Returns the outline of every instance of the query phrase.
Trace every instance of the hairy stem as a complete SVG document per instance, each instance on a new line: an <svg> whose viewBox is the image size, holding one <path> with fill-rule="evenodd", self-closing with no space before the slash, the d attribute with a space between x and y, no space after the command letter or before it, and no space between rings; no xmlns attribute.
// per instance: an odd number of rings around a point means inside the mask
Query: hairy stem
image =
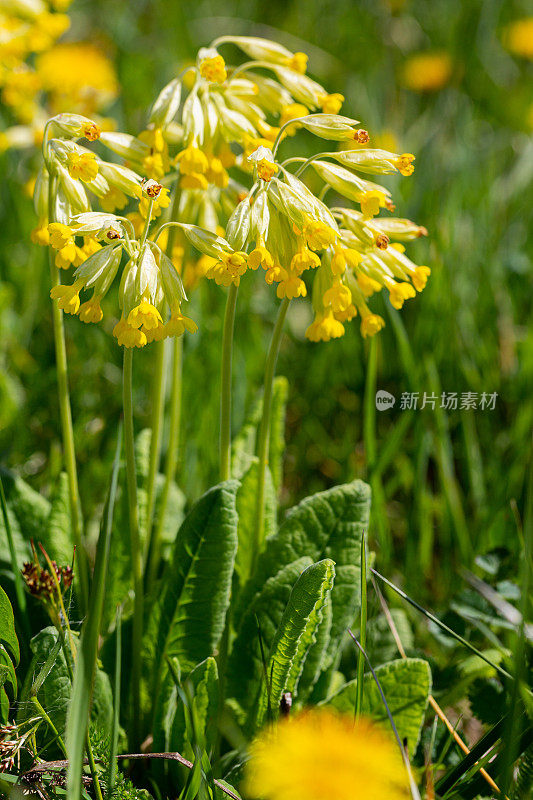
<svg viewBox="0 0 533 800"><path fill-rule="evenodd" d="M265 479L268 460L270 437L270 427L273 387L276 365L282 337L283 328L290 300L285 298L280 305L266 361L263 394L263 411L258 436L257 452L259 461L258 468L258 476L256 518L252 548L252 561L251 570L253 573L263 538L265 511L264 507L265 493Z"/></svg>
<svg viewBox="0 0 533 800"><path fill-rule="evenodd" d="M131 734L131 742L136 744L140 729L140 697L141 653L143 622L143 591L142 558L139 529L134 439L132 386L132 375L133 353L131 348L124 348L123 379L123 404L126 466L130 535L130 542L133 571L133 583L135 596L134 603L132 642L132 697L133 719Z"/></svg>
<svg viewBox="0 0 533 800"><path fill-rule="evenodd" d="M152 407L151 434L149 466L147 481L146 530L146 555L150 546L151 531L153 520L155 501L155 486L157 474L159 469L163 422L164 410L165 388L165 340L154 343L155 355L155 362L153 380Z"/></svg>
<svg viewBox="0 0 533 800"><path fill-rule="evenodd" d="M57 301L52 301L52 315L59 403L60 418L62 435L64 463L68 478L69 498L73 538L76 549L78 569L77 568L81 606L84 614L88 606L88 568L86 554L83 546L82 535L83 523L79 495L74 437L68 381L68 375L63 313L59 306ZM59 270L55 263L55 256L53 248L49 247L49 263L52 288L60 284ZM53 222L54 195L56 180L49 176L49 221Z"/></svg>
<svg viewBox="0 0 533 800"><path fill-rule="evenodd" d="M173 343L170 406L170 419L167 455L165 469L165 480L162 491L158 517L152 538L148 571L147 588L152 587L157 575L161 552L161 545L162 533L165 520L170 489L175 477L178 460L181 413L182 373L183 336L173 338Z"/></svg>
<svg viewBox="0 0 533 800"><path fill-rule="evenodd" d="M151 540L147 542L147 553L149 557L146 588L150 590L156 577L161 555L161 540L171 486L176 474L178 459L181 415L181 396L182 386L181 381L183 357L183 342L181 336L172 338L172 367L170 397L170 423L165 471L165 481L161 495L158 518L154 530L152 526L153 508L155 501L155 497L152 502L152 511L149 521L148 531ZM167 224L168 228L166 254L172 261L172 254L176 232L175 222L178 215L181 194L178 187L175 188L169 222L165 223L159 228L156 239ZM162 421L164 414L165 397L164 388L165 375L163 366L162 371L158 379L160 383L160 420L157 462L158 467L161 447ZM151 485L152 495L154 495L154 487L157 471L155 471ZM152 447L154 434L152 427ZM154 404L156 399L154 394Z"/></svg>
<svg viewBox="0 0 533 800"><path fill-rule="evenodd" d="M238 287L232 283L229 288L224 319L222 347L221 380L220 425L220 480L229 480L231 473L231 399L232 377L232 358L235 312Z"/></svg>

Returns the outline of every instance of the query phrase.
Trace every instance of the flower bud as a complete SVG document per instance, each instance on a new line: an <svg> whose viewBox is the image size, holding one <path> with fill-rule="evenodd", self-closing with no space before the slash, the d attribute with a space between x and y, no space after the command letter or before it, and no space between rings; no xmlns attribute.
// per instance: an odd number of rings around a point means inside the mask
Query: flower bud
<svg viewBox="0 0 533 800"><path fill-rule="evenodd" d="M62 113L53 118L54 126L64 135L75 137L83 137L90 141L96 141L100 136L101 132L100 127L92 120L79 114Z"/></svg>
<svg viewBox="0 0 533 800"><path fill-rule="evenodd" d="M358 121L346 117L332 114L311 114L299 120L299 124L312 133L320 138L337 141L345 141L353 138L354 132L354 126Z"/></svg>
<svg viewBox="0 0 533 800"><path fill-rule="evenodd" d="M232 253L232 248L226 240L219 236L211 232L194 225L188 224L182 224L181 226L186 236L194 247L205 254L218 259L222 254Z"/></svg>
<svg viewBox="0 0 533 800"><path fill-rule="evenodd" d="M150 111L149 120L155 127L164 128L173 120L180 107L182 86L180 79L176 78L168 83L161 91L155 101Z"/></svg>
<svg viewBox="0 0 533 800"><path fill-rule="evenodd" d="M144 179L141 185L142 189L142 194L150 199L154 199L158 197L162 189L162 185L156 181L152 179Z"/></svg>
<svg viewBox="0 0 533 800"><path fill-rule="evenodd" d="M121 156L126 159L139 162L150 155L150 149L147 145L137 138L128 134L112 131L103 131L100 137L100 141L113 152Z"/></svg>

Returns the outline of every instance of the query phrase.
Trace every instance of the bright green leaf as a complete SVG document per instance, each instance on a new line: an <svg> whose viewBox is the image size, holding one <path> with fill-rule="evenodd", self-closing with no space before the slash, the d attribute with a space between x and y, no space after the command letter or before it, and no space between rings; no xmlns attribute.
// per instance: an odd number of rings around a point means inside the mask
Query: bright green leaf
<svg viewBox="0 0 533 800"><path fill-rule="evenodd" d="M407 741L410 754L414 755L419 739L429 695L431 690L431 671L428 663L422 659L409 658L392 661L377 668L376 673L382 688L401 740ZM387 712L376 684L371 674L365 674L362 713L368 715L378 722L390 728ZM336 693L323 702L341 712L353 714L356 694L356 680L346 684Z"/></svg>
<svg viewBox="0 0 533 800"><path fill-rule="evenodd" d="M145 675L149 682L146 688L153 702L166 670L165 657L176 657L185 675L197 664L213 654L223 632L231 587L237 543L236 493L239 485L237 481L227 481L211 489L196 503L182 524L160 585L157 589L157 598L150 608L144 640L144 661L152 675Z"/></svg>
<svg viewBox="0 0 533 800"><path fill-rule="evenodd" d="M260 647L258 625L261 633L265 657L267 657L282 619L294 585L304 570L312 564L311 559L305 556L281 569L274 577L268 579L262 589L254 598L242 620L234 640L228 665L228 696L235 698L243 708L249 710L255 699L263 677L263 669Z"/></svg>
<svg viewBox="0 0 533 800"><path fill-rule="evenodd" d="M334 563L328 558L310 566L301 574L293 588L286 608L270 649L267 661L267 674L270 687L270 702L273 716L277 716L281 699L284 692L296 692L299 680L307 653L314 642L317 629L322 619L322 609L333 586L335 571ZM269 692L263 683L259 697L251 716L253 729L262 726L268 713Z"/></svg>
<svg viewBox="0 0 533 800"><path fill-rule="evenodd" d="M257 514L258 466L258 460L254 459L242 478L242 482L237 494L237 510L239 522L238 527L238 546L235 567L242 584L249 578L252 566L253 550L253 544ZM265 477L265 509L264 536L270 536L276 532L277 506L275 492L270 473L267 466Z"/></svg>
<svg viewBox="0 0 533 800"><path fill-rule="evenodd" d="M370 506L370 486L358 480L314 495L305 499L291 511L277 533L266 540L264 550L259 558L256 572L245 586L236 609L237 624L256 594L270 577L274 575L284 566L296 560L305 552L314 562L330 557L335 563L336 578L332 596L332 618L329 644L323 660L322 668L326 669L339 655L342 636L358 614L360 591L360 570L361 538L363 531L367 529Z"/></svg>

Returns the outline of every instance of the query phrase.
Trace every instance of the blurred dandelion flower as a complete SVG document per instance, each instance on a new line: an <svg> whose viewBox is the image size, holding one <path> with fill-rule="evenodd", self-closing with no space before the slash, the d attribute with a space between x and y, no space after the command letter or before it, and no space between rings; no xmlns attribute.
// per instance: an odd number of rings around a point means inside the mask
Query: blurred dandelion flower
<svg viewBox="0 0 533 800"><path fill-rule="evenodd" d="M338 715L329 711L315 709L282 720L277 725L262 732L251 745L245 780L245 791L254 797L260 797L266 800L323 800L328 797L337 800L353 800L360 797L369 800L404 800L409 796L407 774L396 744L380 729L368 720L362 719L355 723L351 717Z"/></svg>
<svg viewBox="0 0 533 800"><path fill-rule="evenodd" d="M443 51L437 52L425 52L412 55L404 63L401 76L401 82L408 89L418 92L431 92L441 90L450 80L452 75L453 67L449 54Z"/></svg>
<svg viewBox="0 0 533 800"><path fill-rule="evenodd" d="M41 144L43 128L51 113L66 111L93 116L117 96L118 87L113 65L103 52L91 43L55 43L70 26L69 17L63 13L69 6L69 0L47 3L30 0L0 3L0 85L2 101L16 123L0 133L0 152L9 148L30 149Z"/></svg>
<svg viewBox="0 0 533 800"><path fill-rule="evenodd" d="M533 60L533 16L516 20L509 24L504 32L504 43L508 50L515 55L529 60Z"/></svg>
<svg viewBox="0 0 533 800"><path fill-rule="evenodd" d="M44 90L48 92L49 105L53 113L68 111L91 116L114 100L118 92L118 86L115 72L112 62L100 49L91 43L82 42L70 43L59 43L38 57L36 63L36 71Z"/></svg>

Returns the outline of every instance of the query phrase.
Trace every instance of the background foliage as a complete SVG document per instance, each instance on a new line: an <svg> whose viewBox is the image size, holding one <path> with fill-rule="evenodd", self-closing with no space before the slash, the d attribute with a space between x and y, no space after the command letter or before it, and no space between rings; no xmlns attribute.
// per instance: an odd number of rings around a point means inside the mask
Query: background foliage
<svg viewBox="0 0 533 800"><path fill-rule="evenodd" d="M533 174L533 145L530 134L531 62L509 54L502 43L506 24L527 13L526 3L492 0L464 3L459 0L368 2L300 0L239 0L78 2L71 9L74 22L70 37L98 41L115 60L123 93L115 108L123 127L137 133L153 96L202 45L221 32L273 36L293 49L310 53L310 71L330 89L346 94L345 112L360 119L375 138L397 141L398 150L417 153L415 178L391 183L400 211L429 228L429 237L414 246L413 258L433 268L427 290L398 316L379 298L376 310L388 320L371 353L354 324L341 341L317 345L305 341L306 312L294 302L278 371L290 378L283 502L287 507L308 494L357 477L370 480L375 494L370 532L382 563L401 569L407 589L420 598L430 589L433 603L446 599L456 562L502 547L516 554L519 543L511 502L523 507L532 426L533 334L529 322L531 283L531 204L527 199ZM0 455L2 462L47 495L60 469L59 432L45 252L28 242L35 222L30 202L17 189L30 176L32 160L7 153L2 156L1 208L0 361ZM102 505L120 411L120 353L106 328L84 326L66 319L73 406L84 508L95 511ZM215 480L220 337L223 312L222 290L206 282L192 300L200 332L187 340L180 482L190 502ZM274 304L271 291L252 280L245 281L237 312L234 422L240 425L261 381ZM404 392L498 392L495 411L399 410L399 397ZM417 92L405 87L404 68L411 55L426 50L447 52L453 66L449 80L437 91ZM151 362L149 349L136 358L136 418L148 421ZM375 388L387 389L398 398L394 408L367 414L363 428L363 405L372 408Z"/></svg>

